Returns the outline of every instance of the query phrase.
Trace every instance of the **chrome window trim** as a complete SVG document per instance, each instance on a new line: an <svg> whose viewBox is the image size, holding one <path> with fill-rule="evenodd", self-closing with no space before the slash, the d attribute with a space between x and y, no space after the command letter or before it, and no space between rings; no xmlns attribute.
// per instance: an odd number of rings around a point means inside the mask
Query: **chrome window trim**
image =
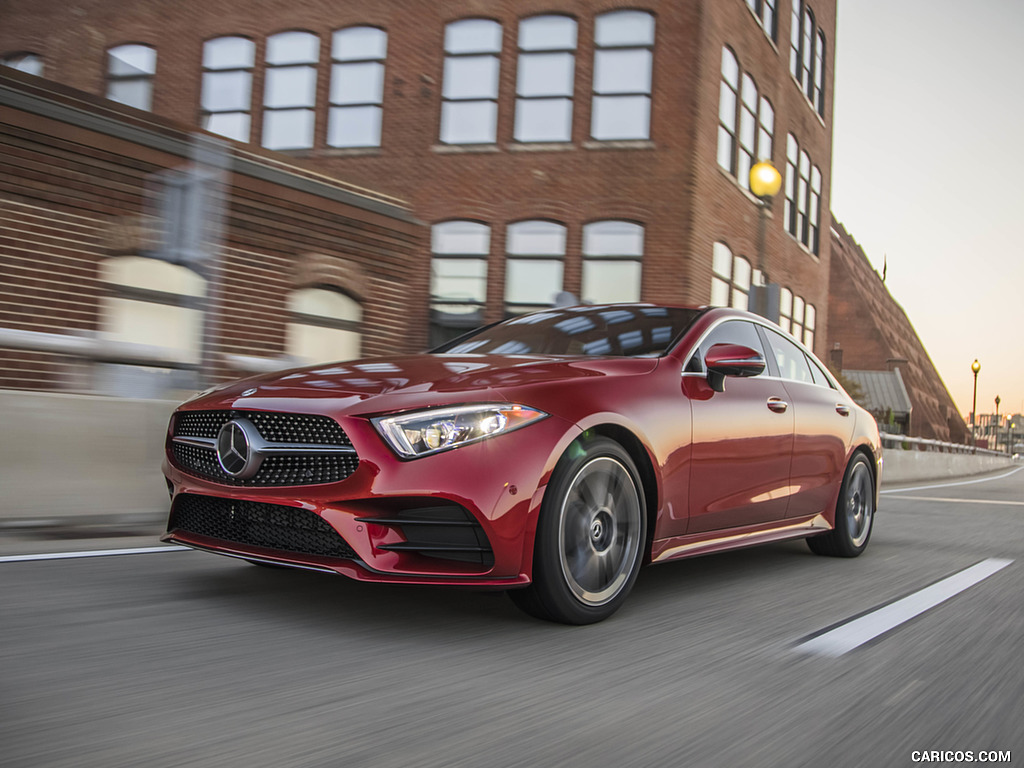
<svg viewBox="0 0 1024 768"><path fill-rule="evenodd" d="M768 320L757 317L748 317L726 316L713 322L692 346L682 358L682 366L681 377L686 378L690 377L707 378L707 373L706 369L701 372L686 371L686 366L705 340L713 331L726 322L735 321L747 322L753 325L757 325L780 334L788 340L796 344L804 353L817 360L813 353L801 342L785 332L776 324ZM844 391L824 364L818 366L825 375L832 386L825 387L813 381L806 381L781 377L772 375L767 367L764 373L759 376L750 378L769 378L776 381L789 382L814 386L841 393ZM700 359L702 367L705 363ZM808 360L809 365L814 364Z"/></svg>

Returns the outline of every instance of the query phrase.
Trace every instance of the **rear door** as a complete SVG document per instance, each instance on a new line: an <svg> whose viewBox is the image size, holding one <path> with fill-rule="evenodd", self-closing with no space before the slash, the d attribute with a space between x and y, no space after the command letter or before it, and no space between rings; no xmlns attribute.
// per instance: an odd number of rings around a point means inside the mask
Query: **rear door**
<svg viewBox="0 0 1024 768"><path fill-rule="evenodd" d="M834 388L816 360L785 336L770 329L761 327L786 391L794 419L793 455L790 482L792 489L786 517L803 517L826 512L834 503L845 469L846 456L854 427L853 404L845 394Z"/></svg>

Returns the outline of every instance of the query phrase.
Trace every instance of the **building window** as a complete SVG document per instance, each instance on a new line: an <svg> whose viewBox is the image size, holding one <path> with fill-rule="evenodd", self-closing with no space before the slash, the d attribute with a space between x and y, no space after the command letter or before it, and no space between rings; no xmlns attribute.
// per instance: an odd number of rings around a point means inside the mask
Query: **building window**
<svg viewBox="0 0 1024 768"><path fill-rule="evenodd" d="M153 81L156 69L157 53L155 49L149 46L137 44L128 44L109 49L107 53L107 98L129 106L148 111L152 109Z"/></svg>
<svg viewBox="0 0 1024 768"><path fill-rule="evenodd" d="M724 47L722 58L722 79L720 89L718 160L720 166L735 177L743 188L749 189L749 176L752 165L758 160L772 158L774 122L774 109L764 96L759 96L756 84L750 74L740 72L735 56L729 48Z"/></svg>
<svg viewBox="0 0 1024 768"><path fill-rule="evenodd" d="M591 123L591 137L598 140L625 140L646 139L650 138L650 125L653 49L655 33L655 22L652 14L639 11L624 10L606 13L596 17L595 36L594 84Z"/></svg>
<svg viewBox="0 0 1024 768"><path fill-rule="evenodd" d="M106 338L164 348L186 362L199 362L202 319L199 303L205 292L205 281L195 273L184 267L153 259L136 256L110 257L100 264L100 279L107 285L107 291L101 300L101 328Z"/></svg>
<svg viewBox="0 0 1024 768"><path fill-rule="evenodd" d="M816 311L814 306L805 302L804 298L794 295L789 288L782 288L780 294L780 314L779 325L813 351L816 323Z"/></svg>
<svg viewBox="0 0 1024 768"><path fill-rule="evenodd" d="M625 221L609 220L590 223L583 227L582 301L593 303L631 302L640 300L642 264L644 241L644 229L641 225Z"/></svg>
<svg viewBox="0 0 1024 768"><path fill-rule="evenodd" d="M564 261L566 241L566 227L554 222L535 220L510 224L507 232L506 251L505 312L509 316L551 306L557 293L562 290Z"/></svg>
<svg viewBox="0 0 1024 768"><path fill-rule="evenodd" d="M747 309L752 278L752 269L749 261L740 256L734 256L729 248L724 243L716 242L713 247L711 305Z"/></svg>
<svg viewBox="0 0 1024 768"><path fill-rule="evenodd" d="M243 37L231 36L207 40L203 49L203 67L200 123L205 130L242 142L248 142L250 138L252 73L255 59L255 43Z"/></svg>
<svg viewBox="0 0 1024 768"><path fill-rule="evenodd" d="M483 19L467 19L450 23L446 27L440 141L446 144L483 144L496 142L499 76L499 58L502 42L502 28L497 22Z"/></svg>
<svg viewBox="0 0 1024 768"><path fill-rule="evenodd" d="M319 38L311 33L299 31L288 31L269 36L267 42L262 143L265 148L276 150L302 149L313 147L316 94L317 66L319 54Z"/></svg>
<svg viewBox="0 0 1024 768"><path fill-rule="evenodd" d="M774 40L776 33L775 24L776 4L776 0L746 0L748 6L770 39Z"/></svg>
<svg viewBox="0 0 1024 768"><path fill-rule="evenodd" d="M387 32L371 27L352 27L335 31L333 36L331 86L327 144L333 147L376 147L381 145L382 106L383 99Z"/></svg>
<svg viewBox="0 0 1024 768"><path fill-rule="evenodd" d="M287 305L290 319L286 327L285 349L287 354L308 363L317 363L357 359L361 352L361 306L356 300L336 290L316 287L296 290L289 295Z"/></svg>
<svg viewBox="0 0 1024 768"><path fill-rule="evenodd" d="M571 140L574 74L574 59L577 37L577 25L575 20L565 16L547 15L521 20L519 27L519 47L514 138L521 142L566 142Z"/></svg>
<svg viewBox="0 0 1024 768"><path fill-rule="evenodd" d="M792 8L790 65L791 73L798 83L813 107L820 115L824 116L824 92L825 47L826 43L824 31L816 27L814 13L808 8L802 7L798 0L794 0Z"/></svg>
<svg viewBox="0 0 1024 768"><path fill-rule="evenodd" d="M43 72L43 61L42 57L36 54L28 52L20 52L5 55L0 58L0 65L9 67L13 69L37 76L42 76Z"/></svg>
<svg viewBox="0 0 1024 768"><path fill-rule="evenodd" d="M490 250L490 226L472 221L450 221L434 225L432 229L431 293L431 319L430 340L431 346L437 346L483 324L486 297L488 257Z"/></svg>
<svg viewBox="0 0 1024 768"><path fill-rule="evenodd" d="M819 168L811 163L808 153L800 148L794 136L790 133L787 138L787 149L784 218L788 232L807 247L812 253L819 254L820 240L820 200L822 188L822 176Z"/></svg>
<svg viewBox="0 0 1024 768"><path fill-rule="evenodd" d="M819 114L824 115L825 106L824 102L825 40L824 32L819 29L817 36L817 42L815 49L814 83L810 96L811 102Z"/></svg>
<svg viewBox="0 0 1024 768"><path fill-rule="evenodd" d="M737 60L729 48L723 46L722 57L722 78L720 91L718 146L718 163L724 170L735 175L736 169L737 125L737 113L739 101L739 68Z"/></svg>

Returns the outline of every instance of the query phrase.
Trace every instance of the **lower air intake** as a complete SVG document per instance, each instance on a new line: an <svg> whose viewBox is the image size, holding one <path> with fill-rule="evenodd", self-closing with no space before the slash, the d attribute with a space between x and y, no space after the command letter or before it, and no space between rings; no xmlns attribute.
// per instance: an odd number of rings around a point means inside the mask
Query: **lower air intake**
<svg viewBox="0 0 1024 768"><path fill-rule="evenodd" d="M287 552L355 560L356 554L340 535L319 515L301 508L188 494L182 494L174 503L168 526L168 532L180 531L204 536L230 543L262 547Z"/></svg>

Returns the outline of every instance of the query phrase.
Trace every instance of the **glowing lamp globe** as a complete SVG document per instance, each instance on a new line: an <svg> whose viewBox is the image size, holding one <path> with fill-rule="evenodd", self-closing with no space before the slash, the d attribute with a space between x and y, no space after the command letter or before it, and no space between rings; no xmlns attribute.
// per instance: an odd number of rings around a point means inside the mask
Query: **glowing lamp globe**
<svg viewBox="0 0 1024 768"><path fill-rule="evenodd" d="M770 198L775 196L781 188L782 178L778 170L769 161L759 161L750 169L750 188L752 193L759 198Z"/></svg>

